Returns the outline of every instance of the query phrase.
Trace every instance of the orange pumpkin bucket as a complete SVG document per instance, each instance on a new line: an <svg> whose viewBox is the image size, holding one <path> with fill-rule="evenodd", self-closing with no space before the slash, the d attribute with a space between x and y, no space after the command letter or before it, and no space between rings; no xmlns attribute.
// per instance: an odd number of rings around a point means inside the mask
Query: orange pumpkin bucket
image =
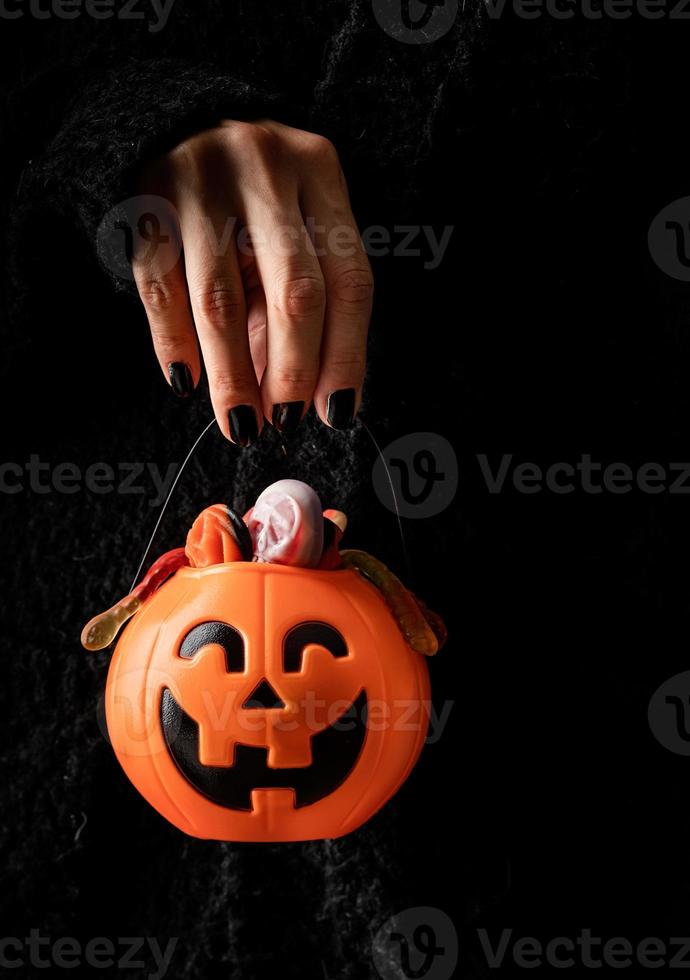
<svg viewBox="0 0 690 980"><path fill-rule="evenodd" d="M233 553L232 538L237 518L225 522L217 504L189 535L199 567L182 566L140 602L112 657L106 686L106 718L113 749L132 784L161 815L190 836L231 841L292 841L338 837L358 828L392 797L414 766L426 737L430 711L430 686L426 659L412 644L430 642L421 626L431 629L414 599L391 574L392 589L359 572L357 555L333 569L333 531L310 556L328 555L323 568L254 560L217 561ZM248 520L254 543L258 531ZM205 542L206 533L220 538Z"/></svg>

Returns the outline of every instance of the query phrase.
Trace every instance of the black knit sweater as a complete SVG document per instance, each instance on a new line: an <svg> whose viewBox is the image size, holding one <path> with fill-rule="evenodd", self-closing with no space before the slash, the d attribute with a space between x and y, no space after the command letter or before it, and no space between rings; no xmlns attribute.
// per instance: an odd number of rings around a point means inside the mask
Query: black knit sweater
<svg viewBox="0 0 690 980"><path fill-rule="evenodd" d="M619 21L493 19L468 0L445 35L427 44L404 44L382 29L367 1L176 0L164 29L151 31L149 20L8 20L2 113L4 247L2 396L6 458L23 467L23 489L3 497L5 697L4 936L126 936L179 937L169 976L373 979L372 938L393 913L419 906L441 907L456 920L464 977L487 971L475 930L509 927L548 937L592 925L654 934L661 891L669 923L687 913L688 862L667 803L688 804L673 762L644 736L646 698L676 664L671 652L654 669L634 652L654 634L657 612L684 623L687 579L658 572L688 545L688 521L655 498L591 498L489 493L476 457L572 461L584 451L610 459L672 457L688 443L686 287L658 273L645 248L646 227L657 209L687 191L690 174L683 141L685 23ZM309 418L287 448L270 430L247 452L210 435L179 485L153 551L179 545L195 513L218 499L246 509L264 486L283 475L304 479L351 518L347 541L384 559L447 619L451 640L431 669L436 708L454 702L442 739L428 747L403 791L360 832L339 841L264 847L187 840L146 805L123 776L102 733L98 708L109 657L85 655L77 643L82 622L124 594L157 515L145 468L142 493L37 491L25 470L33 455L54 467L105 461L120 475L124 463L178 463L211 414L203 386L190 406L176 403L158 373L137 297L99 265L94 243L102 215L130 193L140 163L221 118L266 116L323 133L337 144L360 227L384 226L396 245L410 226L453 227L449 248L436 269L426 268L427 253L372 258L377 288L363 416L382 445L412 432L437 432L453 444L460 473L455 500L438 516L405 522L406 569L394 517L380 504L370 473L377 454L363 428L336 434ZM651 804L645 785L662 769L669 787ZM658 851L672 855L675 871L664 873Z"/></svg>

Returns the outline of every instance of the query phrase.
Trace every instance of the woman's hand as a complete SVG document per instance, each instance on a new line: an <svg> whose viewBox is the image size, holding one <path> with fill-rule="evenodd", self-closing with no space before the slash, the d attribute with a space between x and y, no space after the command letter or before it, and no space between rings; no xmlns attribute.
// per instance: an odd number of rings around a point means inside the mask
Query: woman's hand
<svg viewBox="0 0 690 980"><path fill-rule="evenodd" d="M371 309L373 284L369 263L350 209L346 184L334 146L325 138L271 121L249 122L228 121L189 139L145 170L139 191L169 200L158 248L138 250L133 259L134 277L147 314L158 360L173 389L180 395L190 394L200 377L199 341L208 377L214 411L223 433L242 447L257 438L265 417L286 434L295 428L312 400L321 419L334 428L347 428L358 409L365 369L367 332Z"/></svg>

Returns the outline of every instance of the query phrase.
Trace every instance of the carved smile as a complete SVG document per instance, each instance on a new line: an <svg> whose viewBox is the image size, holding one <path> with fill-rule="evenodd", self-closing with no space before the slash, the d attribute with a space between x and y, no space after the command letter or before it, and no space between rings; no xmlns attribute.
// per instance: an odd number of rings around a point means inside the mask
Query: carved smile
<svg viewBox="0 0 690 980"><path fill-rule="evenodd" d="M160 712L162 730L170 755L186 780L212 802L231 809L252 811L251 792L256 789L286 788L294 790L295 809L308 806L331 794L345 781L357 762L366 738L367 698L364 689L346 712L332 725L311 738L312 764L306 767L270 768L267 763L268 749L238 743L235 748L234 764L227 767L202 765L199 760L199 726L178 704L169 689L162 692Z"/></svg>

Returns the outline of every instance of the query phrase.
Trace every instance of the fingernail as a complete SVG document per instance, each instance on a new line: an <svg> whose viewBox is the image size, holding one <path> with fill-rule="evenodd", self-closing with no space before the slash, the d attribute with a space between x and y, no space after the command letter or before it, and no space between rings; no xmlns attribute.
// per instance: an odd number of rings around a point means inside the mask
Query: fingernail
<svg viewBox="0 0 690 980"><path fill-rule="evenodd" d="M272 414L272 424L281 434L290 435L295 431L301 420L305 405L304 401L293 401L289 402L277 403L273 405Z"/></svg>
<svg viewBox="0 0 690 980"><path fill-rule="evenodd" d="M239 405L231 409L228 414L230 434L233 441L241 447L246 447L252 444L258 437L258 426L256 413L253 407L249 405Z"/></svg>
<svg viewBox="0 0 690 980"><path fill-rule="evenodd" d="M192 374L189 365L184 362L170 362L168 368L170 385L175 395L181 398L187 398L193 393L194 387Z"/></svg>
<svg viewBox="0 0 690 980"><path fill-rule="evenodd" d="M327 400L327 420L329 425L336 429L347 429L352 425L355 407L355 388L347 388L338 390L329 394Z"/></svg>

